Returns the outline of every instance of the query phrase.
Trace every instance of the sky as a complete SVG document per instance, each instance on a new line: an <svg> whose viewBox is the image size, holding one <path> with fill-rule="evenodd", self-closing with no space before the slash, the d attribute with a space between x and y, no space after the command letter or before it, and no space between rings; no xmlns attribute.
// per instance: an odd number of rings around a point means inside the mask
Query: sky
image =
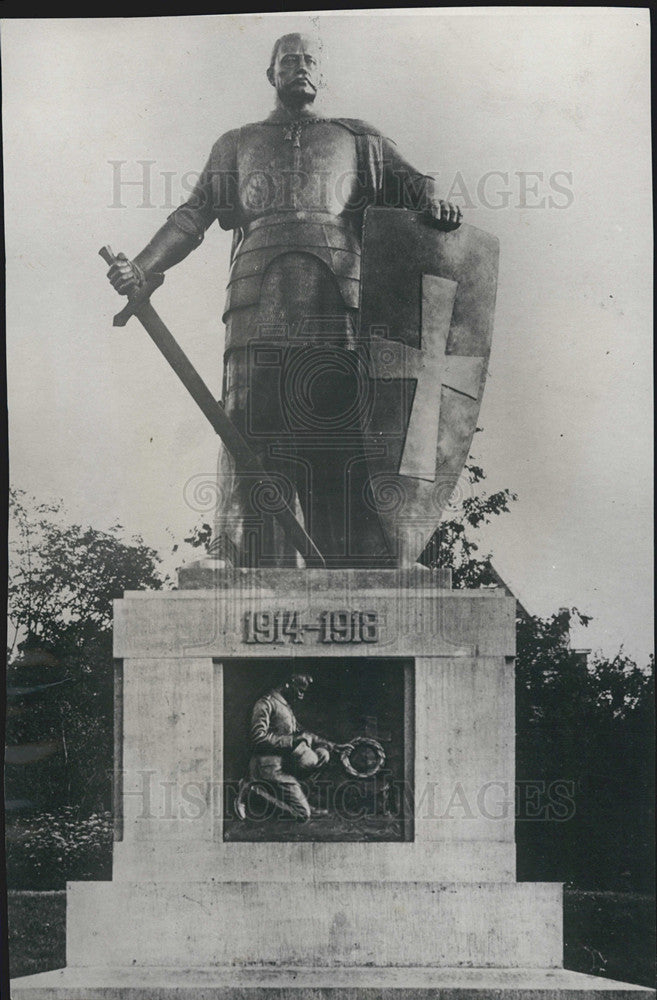
<svg viewBox="0 0 657 1000"><path fill-rule="evenodd" d="M166 554L212 507L204 488L216 469L217 441L136 320L120 331L110 321L121 302L109 286L97 251L104 243L134 256L185 195L185 187L223 131L267 116L274 94L264 75L274 38L291 30L315 31L322 45L325 85L321 97L324 112L368 120L392 139L415 166L438 177L440 191L462 205L466 221L498 236L502 249L490 371L473 448L491 490L509 486L520 499L485 530L483 541L501 574L531 613L546 615L562 606L576 606L595 620L572 637L576 645L614 655L621 644L642 663L652 648L652 233L648 13L642 8L514 8L337 14L4 20L1 31L7 269L8 392L11 482L42 499L63 498L72 518L103 528L118 521ZM221 390L223 335L221 321L231 236L213 225L201 247L168 275L153 302L217 397Z"/></svg>

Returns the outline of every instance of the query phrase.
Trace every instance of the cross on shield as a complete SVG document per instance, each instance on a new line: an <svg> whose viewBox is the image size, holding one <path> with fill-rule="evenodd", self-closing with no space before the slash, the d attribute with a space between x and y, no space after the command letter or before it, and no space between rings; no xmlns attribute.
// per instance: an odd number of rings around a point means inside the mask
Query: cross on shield
<svg viewBox="0 0 657 1000"><path fill-rule="evenodd" d="M395 209L370 208L364 221L360 317L361 337L367 346L373 401L364 432L368 445L368 495L402 564L415 562L433 533L463 471L479 414L490 351L497 280L499 248L497 238L466 224L451 232L441 231L421 214Z"/></svg>

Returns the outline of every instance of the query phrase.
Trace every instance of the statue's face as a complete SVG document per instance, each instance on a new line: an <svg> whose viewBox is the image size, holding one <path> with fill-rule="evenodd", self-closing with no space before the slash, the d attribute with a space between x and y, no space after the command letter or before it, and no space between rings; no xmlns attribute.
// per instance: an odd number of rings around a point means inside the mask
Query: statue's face
<svg viewBox="0 0 657 1000"><path fill-rule="evenodd" d="M269 81L276 89L281 100L285 105L300 106L314 101L320 81L319 55L316 44L309 38L302 35L295 35L283 39L278 48L274 64L267 71Z"/></svg>
<svg viewBox="0 0 657 1000"><path fill-rule="evenodd" d="M290 691L294 699L299 701L303 700L313 680L310 675L294 675L289 683Z"/></svg>

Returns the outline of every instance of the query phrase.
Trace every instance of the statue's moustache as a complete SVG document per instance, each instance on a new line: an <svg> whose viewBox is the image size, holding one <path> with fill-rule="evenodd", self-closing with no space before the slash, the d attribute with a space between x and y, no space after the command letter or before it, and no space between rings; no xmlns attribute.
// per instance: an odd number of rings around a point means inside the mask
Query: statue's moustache
<svg viewBox="0 0 657 1000"><path fill-rule="evenodd" d="M298 76L294 78L293 83L302 82L310 86L312 90L316 91L316 87L308 77L301 75L303 76Z"/></svg>

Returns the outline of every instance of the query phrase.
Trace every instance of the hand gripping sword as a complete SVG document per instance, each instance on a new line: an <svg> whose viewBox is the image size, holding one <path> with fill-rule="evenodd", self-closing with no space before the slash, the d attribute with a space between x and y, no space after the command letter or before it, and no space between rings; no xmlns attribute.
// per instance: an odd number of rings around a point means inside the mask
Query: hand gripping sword
<svg viewBox="0 0 657 1000"><path fill-rule="evenodd" d="M164 282L164 274L154 273L148 277L144 285L128 295L128 303L113 319L113 326L124 327L131 316L135 315L201 410L234 459L238 470L255 474L261 482L269 484L280 495L280 508L274 514L282 528L287 539L302 556L308 566L326 566L323 557L310 536L300 523L281 492L277 477L268 472L251 449L241 433L226 414L223 405L216 400L150 302L150 296ZM109 266L118 260L109 246L104 246L98 253Z"/></svg>

